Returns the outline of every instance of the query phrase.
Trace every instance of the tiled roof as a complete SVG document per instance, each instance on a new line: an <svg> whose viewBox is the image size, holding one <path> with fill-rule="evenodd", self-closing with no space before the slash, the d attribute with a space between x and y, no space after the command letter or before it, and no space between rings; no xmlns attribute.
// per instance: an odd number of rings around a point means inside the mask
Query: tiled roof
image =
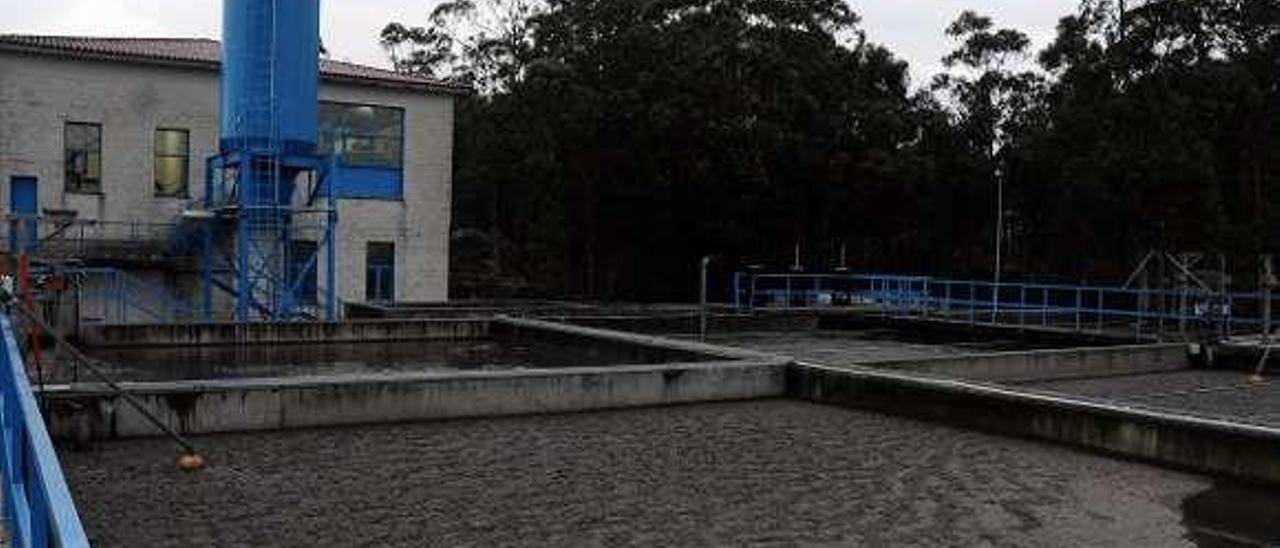
<svg viewBox="0 0 1280 548"><path fill-rule="evenodd" d="M86 59L151 63L164 65L193 66L218 70L221 59L220 41L201 38L121 38L0 34L0 51L14 51ZM399 73L383 69L321 58L319 68L323 80L450 93L467 93L466 87Z"/></svg>

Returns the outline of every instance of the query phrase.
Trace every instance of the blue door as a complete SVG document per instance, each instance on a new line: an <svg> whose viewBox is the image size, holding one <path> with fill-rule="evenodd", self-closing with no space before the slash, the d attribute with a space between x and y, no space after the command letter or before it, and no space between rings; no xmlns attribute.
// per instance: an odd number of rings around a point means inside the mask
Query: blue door
<svg viewBox="0 0 1280 548"><path fill-rule="evenodd" d="M10 182L10 229L9 240L10 250L14 252L34 252L38 240L37 217L38 198L36 178L27 176L12 176Z"/></svg>

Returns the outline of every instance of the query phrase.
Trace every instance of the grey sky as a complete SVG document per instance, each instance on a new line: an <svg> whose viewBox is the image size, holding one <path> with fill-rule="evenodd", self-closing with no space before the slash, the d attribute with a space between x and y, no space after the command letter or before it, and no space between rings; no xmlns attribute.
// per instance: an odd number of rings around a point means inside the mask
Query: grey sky
<svg viewBox="0 0 1280 548"><path fill-rule="evenodd" d="M993 16L999 25L1015 27L1029 34L1038 49L1051 39L1057 19L1074 10L1080 0L850 0L853 7L864 18L864 26L871 40L884 44L911 64L914 77L919 84L940 68L939 58L952 47L943 34L944 27L964 9L972 9ZM219 37L221 0L0 0L4 16L0 18L0 33L63 34L113 36ZM379 66L387 65L386 57L377 44L377 32L390 20L420 23L436 0L323 0L322 37L335 58Z"/></svg>

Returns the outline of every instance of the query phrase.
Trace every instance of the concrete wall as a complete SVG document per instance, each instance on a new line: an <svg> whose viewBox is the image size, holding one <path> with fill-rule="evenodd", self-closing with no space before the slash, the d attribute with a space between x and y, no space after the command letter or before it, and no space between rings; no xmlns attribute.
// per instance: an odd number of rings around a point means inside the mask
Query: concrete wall
<svg viewBox="0 0 1280 548"><path fill-rule="evenodd" d="M87 61L0 52L0 210L8 214L10 176L37 176L41 209L75 210L79 219L118 222L168 223L175 221L187 199L155 197L153 183L154 131L159 127L190 130L190 165L188 186L191 200L204 196L204 159L218 151L218 73L209 70L163 67L121 62ZM366 242L393 241L396 245L396 300L438 301L447 299L452 159L453 96L326 82L320 86L320 99L403 107L405 111L404 200L343 200L339 205L339 288L343 300L364 300ZM102 124L102 194L66 193L63 172L63 128L68 120ZM320 285L328 286L321 271Z"/></svg>
<svg viewBox="0 0 1280 548"><path fill-rule="evenodd" d="M1043 343L1061 346L1099 346L1158 342L1154 337L1146 335L1140 336L1127 332L1101 332L1089 330L1087 323L1082 330L1061 327L1037 325L1033 317L1024 326L1013 322L1006 324L996 324L937 318L888 316L869 311L841 312L826 313L821 317L820 326L827 329L859 329L882 326L972 337L991 337Z"/></svg>
<svg viewBox="0 0 1280 548"><path fill-rule="evenodd" d="M203 158L217 151L218 102L217 75L210 72L119 63L77 61L0 52L0 207L8 213L10 175L33 175L39 178L39 203L42 208L69 209L79 212L79 218L107 221L131 221L162 222L173 219L182 209L181 198L154 198L153 173L154 130L159 126L190 130L191 171L189 185L192 197L203 196ZM102 194L64 193L63 132L65 121L101 123L102 127Z"/></svg>
<svg viewBox="0 0 1280 548"><path fill-rule="evenodd" d="M366 320L335 323L302 322L296 323L261 323L241 324L227 323L103 325L81 327L79 343L91 347L103 348L232 345L244 344L371 343L392 341L469 339L487 337L490 333L491 321L483 319L441 319L437 320Z"/></svg>
<svg viewBox="0 0 1280 548"><path fill-rule="evenodd" d="M480 372L448 375L420 373L221 381L127 384L126 389L140 400L145 408L179 431L189 434L537 413L568 412L640 406L783 396L785 386L785 363L777 361L721 362L524 371ZM80 386L75 390L46 391L51 400L50 427L55 437L96 439L158 435L158 429L111 391Z"/></svg>
<svg viewBox="0 0 1280 548"><path fill-rule="evenodd" d="M476 320L494 330L527 331L607 340L720 357L720 361L490 372L368 374L277 379L128 383L123 387L150 412L183 433L203 433L518 414L584 411L609 408L787 396L819 403L867 409L996 433L1048 441L1168 466L1280 485L1280 429L1164 412L1157 410L984 383L925 376L959 370L969 375L1001 380L1126 373L1133 367L1179 367L1186 359L1179 344L1028 352L839 367L816 365L734 348L527 319L497 318L490 323ZM56 436L77 439L157 435L157 430L118 395L100 386L84 384L48 387L51 429ZM456 323L453 319L319 325L249 326L255 338L266 342L311 337L352 336L365 339ZM123 332L140 341L161 336L182 343L181 326L105 327L117 342ZM250 336L238 326L188 326L191 342ZM355 330L345 335L321 333L318 329Z"/></svg>
<svg viewBox="0 0 1280 548"><path fill-rule="evenodd" d="M696 312L681 314L628 315L624 314L609 315L596 313L596 315L548 314L541 316L579 325L648 333L675 333L698 334L701 316ZM713 314L707 316L707 329L709 334L728 333L750 331L806 331L819 327L818 315L792 314Z"/></svg>
<svg viewBox="0 0 1280 548"><path fill-rule="evenodd" d="M1277 484L1280 480L1280 430L1114 405L1099 402L959 381L913 377L906 374L861 368L843 369L803 364L788 370L788 396L816 402L867 409L1002 434L1044 440L1178 468Z"/></svg>
<svg viewBox="0 0 1280 548"><path fill-rule="evenodd" d="M542 320L498 316L493 320L501 329L534 331L540 333L550 333L590 339L596 339L643 346L648 346L673 351L687 352L736 360L788 361L790 359L747 349L707 344L699 342L597 328L565 324Z"/></svg>
<svg viewBox="0 0 1280 548"><path fill-rule="evenodd" d="M1185 344L1158 344L1062 349L949 356L931 359L900 360L866 363L870 367L907 371L924 374L984 381L1020 382L1135 374L1182 370L1191 367Z"/></svg>

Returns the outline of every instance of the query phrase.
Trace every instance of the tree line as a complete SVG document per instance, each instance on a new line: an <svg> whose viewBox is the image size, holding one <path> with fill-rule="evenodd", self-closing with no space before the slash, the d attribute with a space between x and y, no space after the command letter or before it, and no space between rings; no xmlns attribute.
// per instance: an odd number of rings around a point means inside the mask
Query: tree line
<svg viewBox="0 0 1280 548"><path fill-rule="evenodd" d="M1270 211L1280 160L1280 0L1130 0L1123 10L1109 0L1084 0L1076 12L1061 18L1052 44L1034 52L1025 33L968 11L943 30L956 46L943 60L946 71L914 86L905 62L866 35L855 12L842 0L448 0L418 24L390 23L380 37L399 71L464 83L476 90L457 104L454 155L452 269L453 297L545 295L644 300L687 299L695 293L698 258L713 254L719 275L742 268L874 271L985 278L991 276L999 231L1006 279L1103 282L1123 279L1149 249L1223 254L1249 272L1253 257L1274 250L1280 230Z"/></svg>

